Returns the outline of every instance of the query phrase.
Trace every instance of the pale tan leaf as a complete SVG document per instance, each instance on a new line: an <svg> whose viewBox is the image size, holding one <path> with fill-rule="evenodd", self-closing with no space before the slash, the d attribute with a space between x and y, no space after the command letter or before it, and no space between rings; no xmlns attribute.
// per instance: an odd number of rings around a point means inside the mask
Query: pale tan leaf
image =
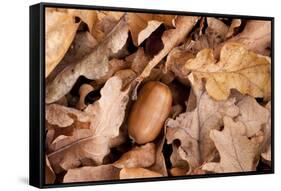
<svg viewBox="0 0 281 191"><path fill-rule="evenodd" d="M226 42L227 43L232 42L239 43L243 44L248 50L267 56L269 56L270 52L269 50L271 47L271 21L251 20L247 22L245 27L243 31L237 35L224 42L216 48L215 53L216 58L219 54L220 50Z"/></svg>
<svg viewBox="0 0 281 191"><path fill-rule="evenodd" d="M101 90L101 97L98 101L93 104L88 106L84 111L91 116L91 126L90 124L91 131L87 137L80 137L78 133L79 139L53 152L48 155L50 161L54 167L55 172L59 172L63 169L68 170L68 169L76 167L80 165L82 159L87 158L91 159L97 164L102 164L104 157L109 153L110 145L110 140L116 138L119 134L119 130L124 118L126 106L129 99L129 95L130 86L123 91L122 90L122 81L119 77L115 76L109 79Z"/></svg>
<svg viewBox="0 0 281 191"><path fill-rule="evenodd" d="M107 38L106 38L90 53L84 57L79 61L65 68L50 82L46 86L46 103L51 103L58 100L71 90L72 87L78 78L82 75L89 79L99 79L108 74L109 68L109 57L117 53L121 49L122 49L126 42L128 37L128 27L125 19L123 18L114 28Z"/></svg>
<svg viewBox="0 0 281 191"><path fill-rule="evenodd" d="M271 101L269 101L265 107L268 111L270 115L268 118L267 122L264 126L263 125L265 134L264 136L265 138L264 143L262 147L262 151L261 155L263 159L270 163L271 163Z"/></svg>
<svg viewBox="0 0 281 191"><path fill-rule="evenodd" d="M133 148L129 151L123 154L120 159L113 163L113 166L120 168L124 168L143 167L148 167L155 163L156 150L155 145L154 143L148 143L142 146L137 146Z"/></svg>
<svg viewBox="0 0 281 191"><path fill-rule="evenodd" d="M257 136L252 137L249 139L246 134L246 128L243 123L239 122L235 122L229 117L224 117L224 129L221 131L216 130L212 130L210 134L211 139L213 140L219 152L220 156L220 162L218 163L214 162L210 162L203 165L203 170L215 172L219 173L238 172L243 172L252 171L256 170L255 161L256 156L259 154L260 143L261 144L263 140L263 136L261 133Z"/></svg>
<svg viewBox="0 0 281 191"><path fill-rule="evenodd" d="M120 179L127 179L144 178L161 177L162 177L162 175L156 172L143 168L123 168L120 172Z"/></svg>
<svg viewBox="0 0 281 191"><path fill-rule="evenodd" d="M55 125L62 128L71 126L72 125L73 125L78 128L89 128L91 119L89 114L82 112L73 108L63 106L56 104L52 104L50 105L46 105L46 120L49 124L54 125Z"/></svg>
<svg viewBox="0 0 281 191"><path fill-rule="evenodd" d="M173 29L166 30L163 34L161 38L162 41L164 46L162 50L156 55L152 58L143 71L139 77L138 81L141 82L144 78L148 77L151 71L173 48L179 45L185 38L192 29L197 22L198 18L199 17L187 16L177 16L175 20L175 28Z"/></svg>
<svg viewBox="0 0 281 191"><path fill-rule="evenodd" d="M242 20L240 19L233 19L226 35L226 38L229 38L233 36L235 32L236 29L241 26L242 22Z"/></svg>
<svg viewBox="0 0 281 191"><path fill-rule="evenodd" d="M64 177L63 182L63 183L80 182L98 181L107 180L114 180L119 179L119 175L120 169L117 168L111 165L102 165L100 166L87 166L78 168L70 169L67 172Z"/></svg>
<svg viewBox="0 0 281 191"><path fill-rule="evenodd" d="M205 92L200 87L196 87L199 83L195 83L193 79L190 78L196 97L197 107L192 111L187 111L179 115L175 120L171 119L168 119L166 124L167 126L167 143L170 144L176 139L180 140L180 145L176 152L173 156L172 163L176 165L177 161L181 159L187 161L191 170L199 166L202 162L207 161L213 158L215 147L212 141L209 136L210 131L214 129L219 130L223 125L223 117L225 116L236 117L239 113L239 108L235 104L235 99L231 98L225 101L217 101L213 99Z"/></svg>
<svg viewBox="0 0 281 191"><path fill-rule="evenodd" d="M262 106L253 98L249 96L245 96L242 100L237 103L237 107L238 106L240 111L240 115L235 120L243 122L246 127L247 134L248 138L254 136L257 132L261 130L263 125L265 125L270 117L270 113L267 109Z"/></svg>
<svg viewBox="0 0 281 191"><path fill-rule="evenodd" d="M75 22L75 16L66 12L59 11L55 9L52 9L46 8L46 22L45 33L46 33L45 40L45 52L46 50L45 56L46 68L45 77L47 77L55 67L61 60L71 44L71 43L75 36L77 30L79 26L80 22Z"/></svg>
<svg viewBox="0 0 281 191"><path fill-rule="evenodd" d="M230 94L230 89L236 89L243 94L248 94L255 97L264 97L265 100L270 99L271 91L271 68L269 60L261 56L249 51L242 45L235 43L228 43L221 49L220 61L216 63L216 60L214 59L212 50L208 49L204 49L197 54L196 58L188 60L185 65L186 69L189 69L196 78L204 78L206 81L206 90L210 96L217 100L226 100Z"/></svg>
<svg viewBox="0 0 281 191"><path fill-rule="evenodd" d="M153 32L163 23L172 26L173 20L175 19L175 15L166 15L142 13L127 13L128 23L130 30L133 42L135 46L139 46L144 40L150 36L152 32Z"/></svg>

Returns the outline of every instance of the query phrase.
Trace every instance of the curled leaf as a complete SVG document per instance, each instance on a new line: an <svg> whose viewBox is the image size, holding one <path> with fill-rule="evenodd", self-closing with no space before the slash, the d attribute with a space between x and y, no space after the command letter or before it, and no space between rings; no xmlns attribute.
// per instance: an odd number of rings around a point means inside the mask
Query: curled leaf
<svg viewBox="0 0 281 191"><path fill-rule="evenodd" d="M71 65L67 67L58 74L52 81L47 84L46 89L46 103L51 103L59 99L69 92L76 81L78 77L82 75L89 79L99 79L106 75L109 70L109 57L117 53L125 44L127 40L128 36L128 27L125 19L121 19L111 32L91 53L87 55L81 60L76 63Z"/></svg>
<svg viewBox="0 0 281 191"><path fill-rule="evenodd" d="M91 119L90 132L87 137L83 137L53 152L48 155L50 161L55 168L54 170L58 172L61 171L61 168L67 170L78 166L82 163L80 161L85 158L88 158L92 160L97 164L102 164L103 159L109 152L111 139L116 138L119 134L119 129L122 124L125 114L126 105L129 99L128 95L129 91L129 87L122 91L122 81L119 77L115 76L108 80L104 86L101 90L101 97L98 101L93 104L88 106L85 110L87 114L91 115Z"/></svg>

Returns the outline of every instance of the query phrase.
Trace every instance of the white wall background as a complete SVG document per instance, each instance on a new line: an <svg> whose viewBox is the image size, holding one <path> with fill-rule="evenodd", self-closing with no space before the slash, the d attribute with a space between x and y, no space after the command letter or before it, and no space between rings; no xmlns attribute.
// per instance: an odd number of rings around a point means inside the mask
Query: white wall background
<svg viewBox="0 0 281 191"><path fill-rule="evenodd" d="M15 191L30 190L38 190L28 185L28 105L28 95L29 87L28 83L29 41L29 5L40 2L36 0L9 0L1 1L0 12L0 116L0 190L11 190ZM273 187L278 187L281 179L280 156L281 135L280 104L281 88L278 84L281 80L281 76L280 54L281 14L278 0L254 0L256 1L238 0L229 1L223 0L116 0L77 0L73 1L61 0L52 0L52 2L58 2L65 3L69 2L77 4L131 7L188 11L199 12L204 12L272 16L276 17L275 21L275 72L276 76L275 99L276 116L275 127L276 173L273 175L265 175L221 178L185 180L160 182L106 185L91 187L92 186L58 189L52 190L68 190L72 191L89 190L120 190L124 191L151 190L157 190L168 191L175 190L179 191L184 190L194 191L203 190L226 190L230 191L243 190L267 190Z"/></svg>

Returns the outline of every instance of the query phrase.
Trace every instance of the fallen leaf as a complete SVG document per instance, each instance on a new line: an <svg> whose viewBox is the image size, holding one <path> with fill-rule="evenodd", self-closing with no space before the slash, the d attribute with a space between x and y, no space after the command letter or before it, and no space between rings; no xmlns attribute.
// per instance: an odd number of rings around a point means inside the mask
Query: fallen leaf
<svg viewBox="0 0 281 191"><path fill-rule="evenodd" d="M177 46L184 40L186 36L192 29L197 22L198 18L199 17L187 16L177 16L175 20L175 28L173 29L166 30L163 34L161 38L164 46L162 50L149 61L149 62L139 77L137 81L140 83L144 78L148 77L151 71L173 48Z"/></svg>
<svg viewBox="0 0 281 191"><path fill-rule="evenodd" d="M77 30L80 24L80 22L75 22L75 17L67 12L57 11L56 9L52 9L46 8L46 24L45 31L46 35L45 38L46 46L45 44L46 55L45 53L46 70L45 77L47 77L59 62L60 62L64 55L67 51L71 43L75 36Z"/></svg>
<svg viewBox="0 0 281 191"><path fill-rule="evenodd" d="M241 45L236 43L228 43L222 48L219 62L216 62L212 50L208 49L204 49L197 54L196 58L188 60L185 65L186 69L190 70L196 78L201 78L206 80L206 90L210 96L217 100L226 100L230 94L230 89L236 89L243 94L248 94L254 97L262 97L266 100L270 99L271 91L271 68L269 60L261 56L249 51Z"/></svg>
<svg viewBox="0 0 281 191"><path fill-rule="evenodd" d="M264 128L265 136L264 134L265 139L264 140L264 144L262 146L262 151L261 155L263 159L267 161L271 164L271 133L271 102L270 100L266 105L265 107L268 111L270 115L267 120L266 125L265 123Z"/></svg>
<svg viewBox="0 0 281 191"><path fill-rule="evenodd" d="M191 170L201 165L202 162L212 159L215 151L215 147L212 141L209 136L210 131L214 129L219 130L223 125L223 117L225 116L236 117L239 113L239 108L235 104L235 99L233 98L223 101L217 101L211 98L203 88L202 89L203 83L198 87L196 86L200 83L195 83L194 79L190 78L191 83L194 84L193 89L195 93L196 97L196 101L197 107L192 111L187 111L181 114L175 119L168 119L166 124L167 128L167 143L170 144L177 139L180 140L180 145L177 149L177 152L173 154L172 163L176 166L178 166L176 160L180 159L187 161L190 169Z"/></svg>
<svg viewBox="0 0 281 191"><path fill-rule="evenodd" d="M230 38L231 37L235 34L235 30L241 26L242 22L242 20L240 19L233 19L231 22L231 24L226 35L226 38Z"/></svg>
<svg viewBox="0 0 281 191"><path fill-rule="evenodd" d="M79 166L81 159L88 158L92 160L97 164L102 164L104 158L109 152L110 140L118 136L120 127L124 119L126 106L129 99L129 87L122 91L122 81L119 77L115 76L108 79L101 91L101 97L98 101L93 104L89 105L84 111L91 116L91 123L90 127L91 131L88 136L77 140L53 152L48 155L50 161L54 167L54 170L58 173L62 169L67 170Z"/></svg>
<svg viewBox="0 0 281 191"><path fill-rule="evenodd" d="M133 148L129 151L123 154L119 160L113 163L113 166L120 168L125 168L144 167L148 167L155 163L156 150L155 145L154 143L148 143L146 144L141 146L137 146Z"/></svg>
<svg viewBox="0 0 281 191"><path fill-rule="evenodd" d="M106 75L109 70L109 57L117 53L126 43L128 36L128 27L125 19L123 17L119 22L114 28L110 34L90 53L77 63L73 64L66 68L55 77L54 80L46 84L46 103L50 103L54 102L58 100L71 90L72 87L78 78L82 75L89 79L99 79Z"/></svg>
<svg viewBox="0 0 281 191"><path fill-rule="evenodd" d="M73 108L63 106L56 104L52 104L50 105L46 105L46 120L49 124L54 125L61 128L68 127L72 125L76 126L74 127L84 128L88 128L90 125L90 120L91 122L90 116L89 114L82 112Z"/></svg>
<svg viewBox="0 0 281 191"><path fill-rule="evenodd" d="M173 20L175 19L175 15L162 15L158 14L140 13L127 13L128 23L132 38L134 45L138 47L142 42L146 39L163 23L169 26L173 26Z"/></svg>
<svg viewBox="0 0 281 191"><path fill-rule="evenodd" d="M215 53L215 57L218 57L220 50L226 43L233 42L242 44L249 50L262 55L269 56L270 52L271 44L271 21L251 20L247 22L245 27L243 31L237 35L224 42L216 48Z"/></svg>
<svg viewBox="0 0 281 191"><path fill-rule="evenodd" d="M100 181L105 180L114 180L119 179L119 175L120 169L117 168L111 165L102 165L98 166L87 166L78 168L70 169L68 170L63 179L63 183L80 182Z"/></svg>
<svg viewBox="0 0 281 191"><path fill-rule="evenodd" d="M235 120L243 122L246 128L246 133L248 137L250 137L254 136L257 132L261 130L263 125L265 125L268 121L270 117L270 112L265 108L258 103L254 98L249 96L245 96L242 100L237 103L237 107L238 106L240 111L240 115Z"/></svg>
<svg viewBox="0 0 281 191"><path fill-rule="evenodd" d="M154 172L156 172L162 175L163 176L168 176L165 160L163 153L163 147L165 142L166 128L164 128L164 129L160 134L156 140L156 150L155 163L151 166L148 169Z"/></svg>
<svg viewBox="0 0 281 191"><path fill-rule="evenodd" d="M44 158L46 158L45 161L46 159L45 165L46 163L45 170L45 184L53 184L55 182L56 176L51 166L47 156Z"/></svg>
<svg viewBox="0 0 281 191"><path fill-rule="evenodd" d="M144 178L161 177L162 175L156 172L143 168L123 168L120 172L120 179L129 179Z"/></svg>
<svg viewBox="0 0 281 191"><path fill-rule="evenodd" d="M229 117L224 117L224 128L222 131L214 130L211 131L210 134L211 139L213 140L219 152L220 156L220 162L218 163L214 162L210 162L203 165L202 169L208 171L220 173L239 172L243 172L252 171L256 170L255 159L259 151L260 145L263 140L263 135L254 136L249 139L246 134L246 129L245 125L241 122L235 122Z"/></svg>

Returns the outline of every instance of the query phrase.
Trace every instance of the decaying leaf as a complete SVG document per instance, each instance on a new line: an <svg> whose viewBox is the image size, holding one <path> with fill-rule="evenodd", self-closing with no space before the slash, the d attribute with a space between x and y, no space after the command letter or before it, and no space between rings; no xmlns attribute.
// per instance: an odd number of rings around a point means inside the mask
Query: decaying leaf
<svg viewBox="0 0 281 191"><path fill-rule="evenodd" d="M120 176L119 174L120 179L124 179L141 178L146 178L157 177L161 177L162 175L156 172L143 168L123 168L120 172Z"/></svg>
<svg viewBox="0 0 281 191"><path fill-rule="evenodd" d="M148 143L142 146L137 146L133 148L133 149L122 155L120 159L112 164L116 167L121 168L125 168L144 167L148 167L155 163L155 159L156 153L155 144L153 143Z"/></svg>
<svg viewBox="0 0 281 191"><path fill-rule="evenodd" d="M220 154L220 162L218 163L213 162L207 163L203 165L203 170L215 172L219 173L230 172L241 172L254 171L256 168L255 163L255 159L259 152L260 145L264 139L262 134L255 136L250 139L247 136L246 132L246 128L244 124L240 122L235 122L229 117L224 117L224 128L222 131L214 130L211 131L210 134L211 139L213 140Z"/></svg>
<svg viewBox="0 0 281 191"><path fill-rule="evenodd" d="M63 181L64 183L79 182L99 181L106 180L114 180L119 179L119 175L120 169L117 168L111 165L101 165L99 166L87 166L78 168L70 169L67 172L64 177Z"/></svg>
<svg viewBox="0 0 281 191"><path fill-rule="evenodd" d="M80 165L80 160L84 158L88 158L93 160L97 164L102 164L103 159L109 152L109 141L119 135L119 129L123 121L125 114L126 105L128 101L129 86L126 90L122 91L122 80L118 77L114 76L108 80L104 86L101 91L101 97L98 101L93 104L88 106L85 110L85 112L91 115L91 133L86 138L79 139L72 143L67 146L61 148L48 155L50 161L54 167L54 170L58 172L62 169L68 170L68 169L76 167Z"/></svg>
<svg viewBox="0 0 281 191"><path fill-rule="evenodd" d="M125 18L122 18L112 31L90 54L86 55L83 59L78 62L67 67L60 73L55 77L53 81L52 81L46 85L46 103L51 103L59 99L69 92L72 87L78 78L78 77L82 75L89 79L97 79L101 78L106 75L109 70L109 66L108 62L110 56L117 53L125 44L127 40L128 36L128 27Z"/></svg>
<svg viewBox="0 0 281 191"><path fill-rule="evenodd" d="M270 99L271 93L271 75L270 62L266 58L249 51L242 45L234 43L228 43L222 48L220 56L220 61L218 62L214 59L212 50L208 49L204 49L197 54L196 58L188 60L185 65L186 69L190 70L196 78L202 78L206 80L206 90L210 96L217 100L226 100L230 94L230 89L236 89L243 94L248 94L255 97L264 97L265 100Z"/></svg>

